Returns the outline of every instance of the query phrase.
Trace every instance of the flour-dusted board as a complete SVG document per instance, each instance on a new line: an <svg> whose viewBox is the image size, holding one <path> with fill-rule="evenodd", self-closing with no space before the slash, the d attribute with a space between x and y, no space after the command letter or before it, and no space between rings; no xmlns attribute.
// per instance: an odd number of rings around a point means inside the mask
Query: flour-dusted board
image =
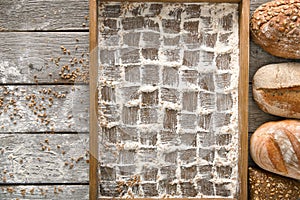
<svg viewBox="0 0 300 200"><path fill-rule="evenodd" d="M248 42L244 39L248 29L241 27L241 13L246 11L242 2L230 3L210 3L204 2L182 3L148 2L98 2L97 56L98 60L96 81L91 83L97 86L97 96L95 102L97 110L96 114L97 138L97 194L98 198L225 198L246 198L245 185L246 171L241 161L247 162L247 131L246 125L247 99L240 97L242 92L247 94Z"/></svg>

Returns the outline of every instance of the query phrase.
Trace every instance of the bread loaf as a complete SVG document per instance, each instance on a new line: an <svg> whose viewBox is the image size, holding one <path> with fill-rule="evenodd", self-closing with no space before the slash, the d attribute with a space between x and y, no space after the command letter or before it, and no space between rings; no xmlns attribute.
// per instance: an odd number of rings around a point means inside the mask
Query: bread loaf
<svg viewBox="0 0 300 200"><path fill-rule="evenodd" d="M254 12L251 18L250 23L250 29L253 41L262 47L266 51L273 55L285 58L300 59L300 27L299 29L300 21L300 0L278 0L266 3L257 8Z"/></svg>
<svg viewBox="0 0 300 200"><path fill-rule="evenodd" d="M298 200L300 197L300 182L292 179L286 178L257 168L249 167L249 200L272 200L270 199L277 200Z"/></svg>
<svg viewBox="0 0 300 200"><path fill-rule="evenodd" d="M264 66L259 69L255 74L253 80L253 97L256 102L260 108L267 113L283 117L290 118L295 118L300 119L300 63L283 63L281 64L273 64Z"/></svg>
<svg viewBox="0 0 300 200"><path fill-rule="evenodd" d="M300 120L282 120L284 121L272 122L268 122L260 126L254 133L251 137L250 144L250 152L251 156L255 163L265 170L288 177L294 178L300 180Z"/></svg>

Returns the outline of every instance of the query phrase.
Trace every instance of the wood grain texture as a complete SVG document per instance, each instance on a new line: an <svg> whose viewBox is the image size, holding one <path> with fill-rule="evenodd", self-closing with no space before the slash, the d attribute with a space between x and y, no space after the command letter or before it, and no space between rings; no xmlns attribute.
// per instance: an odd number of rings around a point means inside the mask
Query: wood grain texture
<svg viewBox="0 0 300 200"><path fill-rule="evenodd" d="M240 32L240 63L239 86L239 126L240 136L239 134L240 141L239 146L240 144L239 161L239 176L240 180L239 197L237 197L241 200L247 200L247 181L248 177L247 175L248 163L247 165L248 159L248 153L247 149L248 145L248 96L249 90L248 92L249 84L249 26L243 26L243 24L247 24L249 20L249 10L250 0L243 0L240 6L240 14L239 18Z"/></svg>
<svg viewBox="0 0 300 200"><path fill-rule="evenodd" d="M90 58L91 62L90 69L90 81L89 85L90 93L90 116L89 120L90 124L90 132L89 136L90 146L90 157L89 180L90 181L89 188L89 200L96 200L98 197L98 162L99 164L98 157L99 159L98 152L98 131L97 114L96 110L98 103L97 81L98 79L98 55L99 57L98 50L98 5L97 0L90 0L90 33Z"/></svg>
<svg viewBox="0 0 300 200"><path fill-rule="evenodd" d="M70 85L47 85L43 86L31 85L26 86L0 86L0 133L7 132L88 132L88 96L89 94L87 85L78 85L74 86Z"/></svg>
<svg viewBox="0 0 300 200"><path fill-rule="evenodd" d="M88 0L79 1L73 0L48 0L44 1L40 0L11 1L3 0L0 4L0 58L0 87L0 190L0 200L17 199L66 199L83 200L88 198L88 161L88 109L89 102L88 85L75 85L74 90L72 85L50 85L48 84L74 83L69 79L64 79L60 77L61 66L70 65L70 73L78 68L85 75L75 80L75 84L82 84L88 72L88 45L89 37ZM57 134L58 132L82 132L82 134ZM34 83L47 84L47 86L25 85ZM37 104L31 108L27 105L33 100ZM50 89L53 90L50 94L42 92ZM55 134L39 134L42 132L50 132ZM46 183L56 184L58 185L43 185ZM77 185L59 185L64 183ZM72 58L74 66L69 62ZM73 58L77 58L77 65ZM56 91L56 96L52 93ZM65 52L61 46L65 48Z"/></svg>
<svg viewBox="0 0 300 200"><path fill-rule="evenodd" d="M85 21L83 13L88 13L88 5L87 0L81 1L71 1L84 6L72 9L61 9L69 14L63 13L53 14L56 8L57 11L63 5L67 5L64 1L60 1L60 6L56 6L56 1L47 1L51 6L43 6L39 3L32 3L32 1L7 1L0 1L0 28L8 30L70 30L76 29L83 30L82 24ZM48 60L52 56L58 56L61 54L60 47L62 45L68 46L63 42L68 42L68 37L70 42L70 47L73 47L73 34L77 37L87 46L88 42L83 42L79 35L85 35L88 39L88 33L7 33L1 34L1 38L0 42L5 44L0 47L7 50L0 52L1 58L5 53L7 56L14 55L13 50L18 51L22 54L26 55L26 51L34 52L33 56L27 55L27 60L36 57L34 68L40 65L39 63L44 63L43 59L39 59L43 54ZM40 195L40 190L35 199L88 199L86 193L88 190L88 186L62 186L64 192L54 196L54 186L13 186L17 192L11 194L6 192L6 185L5 191L0 189L0 199L12 199L16 198L23 199L34 199L33 196L27 195L23 197L20 190L26 188L27 193L33 187L37 188L35 191L42 187L51 191L46 196ZM37 73L37 77L41 79L40 82L49 83L53 83L55 78L51 78L47 76L47 72L28 68L31 62L25 62L25 64L13 64L16 63L22 63L16 55L8 62L10 66L16 66L11 73L6 72L4 73L0 70L0 83L35 83L33 75ZM250 41L250 82L252 79L253 75L258 68L266 64L285 61L287 60L272 56L261 49ZM269 115L258 109L251 96L252 91L250 87L249 92L249 138L254 130L261 124L267 121L279 119L277 117ZM266 0L251 0L251 13L262 3L266 2ZM37 8L30 13L25 13L23 4L31 4ZM49 12L45 18L41 17L30 17L30 19L36 18L33 20L28 20L29 16L35 16L39 13L33 13L42 9L42 13ZM46 44L48 48L35 48L50 36L52 42ZM64 123L59 123L56 125L62 127L56 130L70 131L68 129L63 129ZM52 67L49 72L54 74L58 68ZM36 137L36 135L28 134L26 140ZM74 143L78 139L74 138L70 138L70 144ZM45 35L35 42L39 37L34 37L35 34ZM20 76L12 76L16 72L20 72ZM27 44L30 37L33 44ZM83 96L80 98L88 100L88 96ZM36 131L41 130L39 127L32 129ZM13 37L8 44L7 42L9 37ZM40 182L45 182L46 179L39 179ZM9 9L3 9L5 4ZM65 81L58 79L58 83ZM67 4L69 8L73 7L72 5ZM16 43L15 41L21 42L21 45ZM254 165L250 160L250 166ZM80 12L73 12L77 10L80 9ZM57 17L63 16L61 20ZM16 141L11 141L12 145ZM88 130L86 126L83 129ZM74 17L77 20L73 21ZM5 79L2 79L4 74ZM16 133L19 130L15 129Z"/></svg>
<svg viewBox="0 0 300 200"><path fill-rule="evenodd" d="M88 134L29 134L0 134L0 183L19 183L17 184L27 183L88 183L88 164L86 160L88 160Z"/></svg>
<svg viewBox="0 0 300 200"><path fill-rule="evenodd" d="M265 51L260 47L252 41L250 39L250 61L249 63L250 67L249 72L250 82L252 82L253 77L255 73L259 68L264 66L265 65L278 63L293 62L299 62L299 60L291 59L286 59L277 57L270 54Z"/></svg>
<svg viewBox="0 0 300 200"><path fill-rule="evenodd" d="M61 78L60 72L63 66L68 65L70 68L70 73L78 68L80 73L84 74L88 73L88 45L89 37L88 33L64 32L53 32L43 33L39 32L35 33L31 32L22 32L14 33L0 32L0 44L1 48L0 55L0 83L42 83L66 83L74 82L69 79ZM75 79L76 83L83 82L84 75L82 75ZM66 52L64 54L64 48L66 48ZM66 69L63 73L67 73ZM67 52L70 51L70 56ZM76 65L74 61L78 63Z"/></svg>
<svg viewBox="0 0 300 200"><path fill-rule="evenodd" d="M0 11L0 31L13 31L50 30L88 30L88 26L89 26L87 17L88 15L88 0L79 1L75 0L45 0L47 1L39 0L32 1L28 0L21 1L15 0L2 0L0 3L1 10Z"/></svg>
<svg viewBox="0 0 300 200"><path fill-rule="evenodd" d="M47 199L60 199L83 200L87 200L88 198L88 185L51 185L39 186L31 185L29 186L0 186L0 196L1 200L21 199L24 200L35 200L40 199L38 200Z"/></svg>

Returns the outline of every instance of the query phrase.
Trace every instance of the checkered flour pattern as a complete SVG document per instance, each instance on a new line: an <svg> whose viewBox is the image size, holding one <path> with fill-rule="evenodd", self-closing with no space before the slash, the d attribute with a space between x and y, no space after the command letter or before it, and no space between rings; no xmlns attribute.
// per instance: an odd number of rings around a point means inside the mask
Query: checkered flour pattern
<svg viewBox="0 0 300 200"><path fill-rule="evenodd" d="M147 197L235 197L238 187L238 94L239 55L238 42L238 4L215 3L184 3L180 4L158 3L128 3L106 2L99 5L99 51L100 63L98 84L99 92L99 122L100 126L99 139L99 196L104 197L120 197L124 198Z"/></svg>

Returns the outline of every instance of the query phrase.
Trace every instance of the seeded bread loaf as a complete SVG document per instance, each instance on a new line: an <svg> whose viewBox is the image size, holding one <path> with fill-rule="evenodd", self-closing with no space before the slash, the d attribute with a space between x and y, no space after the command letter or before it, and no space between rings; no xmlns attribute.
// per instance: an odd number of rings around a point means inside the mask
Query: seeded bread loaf
<svg viewBox="0 0 300 200"><path fill-rule="evenodd" d="M277 200L299 200L300 196L300 182L295 180L283 177L263 170L257 168L249 167L249 189L250 187L249 194L249 200L272 200L270 199Z"/></svg>
<svg viewBox="0 0 300 200"><path fill-rule="evenodd" d="M253 14L250 23L250 28L253 41L259 45L266 51L273 55L280 57L286 58L299 59L300 57L300 0L276 0L264 4L257 8Z"/></svg>
<svg viewBox="0 0 300 200"><path fill-rule="evenodd" d="M253 97L256 102L260 108L267 113L283 117L290 118L295 118L300 119L300 63L283 63L279 64L272 64L261 67L255 74L253 80Z"/></svg>
<svg viewBox="0 0 300 200"><path fill-rule="evenodd" d="M251 137L250 144L250 153L252 158L257 165L266 170L277 174L296 179L300 180L300 120L282 120L284 121L272 122L268 122L260 126L254 133Z"/></svg>

